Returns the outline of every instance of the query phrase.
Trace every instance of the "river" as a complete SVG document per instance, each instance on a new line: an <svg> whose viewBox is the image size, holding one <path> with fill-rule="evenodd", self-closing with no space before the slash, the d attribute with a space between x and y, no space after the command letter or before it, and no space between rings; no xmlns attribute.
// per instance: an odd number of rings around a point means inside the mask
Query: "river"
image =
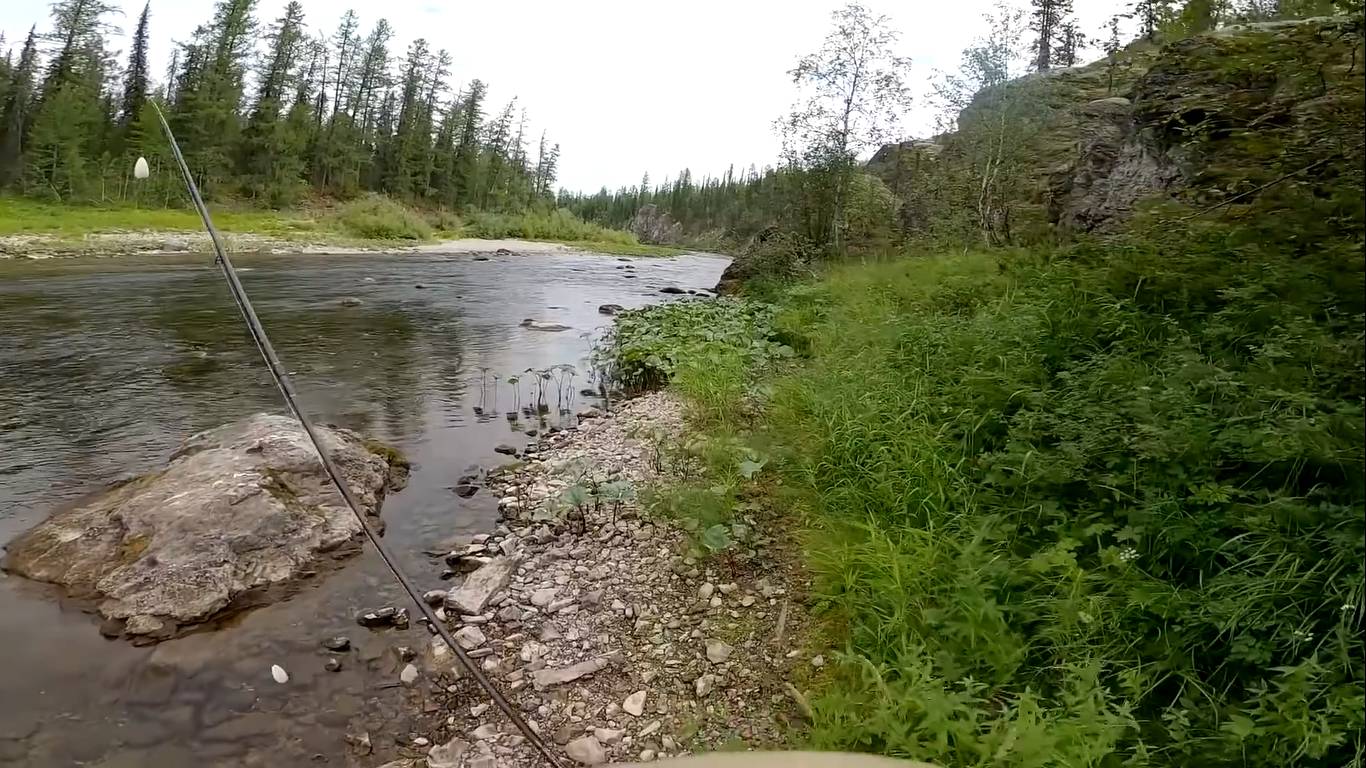
<svg viewBox="0 0 1366 768"><path fill-rule="evenodd" d="M590 342L611 319L598 313L599 304L639 307L666 299L660 288L707 289L716 284L726 260L702 254L647 259L573 253L518 255L428 254L236 257L243 282L312 416L381 438L400 448L415 466L407 487L384 502L385 535L418 583L439 587L440 560L425 553L457 534L491 529L497 503L483 492L462 500L450 488L469 466L496 466L498 443L523 444L529 424L502 418L514 394L505 380L530 368L575 365L574 394L588 383ZM426 629L374 632L355 625L356 611L405 602L369 548L338 571L315 580L289 599L245 613L225 626L145 648L100 637L96 619L48 588L11 576L0 576L0 766L369 765L377 761L347 746L347 735L407 740L415 703L396 687L394 646L426 644ZM59 507L120 478L159 467L181 438L257 411L282 411L277 395L217 272L201 257L179 256L0 264L0 544ZM346 634L355 647L338 673L325 672L321 638ZM523 328L524 318L570 326L560 333ZM288 685L271 681L272 663L289 670ZM523 380L519 398L534 397ZM501 377L494 408L494 374Z"/></svg>

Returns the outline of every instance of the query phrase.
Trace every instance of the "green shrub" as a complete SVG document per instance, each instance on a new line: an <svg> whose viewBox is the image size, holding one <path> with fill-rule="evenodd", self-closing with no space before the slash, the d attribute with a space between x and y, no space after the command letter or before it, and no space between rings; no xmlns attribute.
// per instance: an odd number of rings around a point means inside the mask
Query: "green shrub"
<svg viewBox="0 0 1366 768"><path fill-rule="evenodd" d="M338 223L345 232L353 236L369 239L381 239L423 240L431 236L431 228L420 214L386 197L378 195L368 195L344 204L336 214Z"/></svg>
<svg viewBox="0 0 1366 768"><path fill-rule="evenodd" d="M630 391L660 386L674 378L683 363L685 383L691 382L697 394L707 387L722 387L733 393L746 372L773 360L792 356L791 348L772 339L773 306L731 298L717 300L676 302L622 312L618 316L611 336L598 352L600 363L610 364L616 383ZM728 380L724 385L718 379L723 376Z"/></svg>
<svg viewBox="0 0 1366 768"><path fill-rule="evenodd" d="M636 246L638 240L630 233L606 228L596 224L583 221L567 210L559 209L548 212L531 212L516 214L477 213L472 216L466 232L473 237L495 239L513 238L534 240L602 242Z"/></svg>

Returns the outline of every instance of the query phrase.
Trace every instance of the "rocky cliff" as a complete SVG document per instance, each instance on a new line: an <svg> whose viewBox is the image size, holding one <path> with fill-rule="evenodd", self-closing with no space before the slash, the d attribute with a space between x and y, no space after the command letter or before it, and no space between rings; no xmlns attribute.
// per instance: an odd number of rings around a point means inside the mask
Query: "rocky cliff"
<svg viewBox="0 0 1366 768"><path fill-rule="evenodd" d="M885 146L868 165L895 189L906 189L906 179L892 179L897 167L967 165L964 136L1001 117L1002 104L1029 101L1036 125L1017 133L1020 183L1014 193L1017 220L1033 220L1071 231L1106 231L1128 219L1142 200L1173 198L1198 207L1249 202L1268 184L1306 185L1317 195L1331 195L1334 187L1362 183L1363 79L1362 20L1358 17L1334 17L1234 26L1158 47L1135 45L1112 58L1084 66L1025 77L979 95L959 116L959 131L933 140Z"/></svg>

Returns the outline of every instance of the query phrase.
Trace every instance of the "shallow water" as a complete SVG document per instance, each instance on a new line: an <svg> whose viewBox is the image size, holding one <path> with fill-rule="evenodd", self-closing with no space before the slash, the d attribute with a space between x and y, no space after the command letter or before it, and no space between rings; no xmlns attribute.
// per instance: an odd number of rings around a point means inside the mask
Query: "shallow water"
<svg viewBox="0 0 1366 768"><path fill-rule="evenodd" d="M243 281L309 412L319 420L349 426L397 445L416 465L408 487L385 502L386 536L418 583L439 586L440 561L423 553L456 534L491 528L497 503L483 492L462 500L449 489L469 465L495 466L497 443L523 444L529 421L507 422L513 390L502 382L495 398L492 378L567 363L578 368L564 406L582 407L592 335L611 320L596 311L605 302L632 307L660 301L660 287L711 288L726 262L699 254L666 259L626 259L590 254L489 255L237 256ZM354 624L355 611L403 601L375 554L369 550L285 600L247 613L224 627L143 649L99 637L95 619L42 585L0 576L0 765L373 765L404 739L414 701L397 687L393 646L426 644L425 629L373 632ZM279 399L217 272L201 257L0 264L0 544L62 505L121 477L159 467L183 436L262 410L280 411ZM345 633L354 643L339 674L324 672L320 639ZM344 735L363 731L375 739L374 755L356 756ZM560 333L521 328L523 318L571 326ZM290 684L273 683L269 667L277 663L289 670ZM523 405L535 398L525 380L518 385ZM341 306L346 296L362 300L360 306Z"/></svg>

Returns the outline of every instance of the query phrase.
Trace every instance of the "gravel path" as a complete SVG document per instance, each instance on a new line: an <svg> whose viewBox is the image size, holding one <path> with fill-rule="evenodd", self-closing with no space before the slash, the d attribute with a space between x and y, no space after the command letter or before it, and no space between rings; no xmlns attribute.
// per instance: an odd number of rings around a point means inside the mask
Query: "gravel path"
<svg viewBox="0 0 1366 768"><path fill-rule="evenodd" d="M783 743L788 726L798 724L805 703L787 679L823 662L793 650L801 586L779 544L750 536L733 553L702 560L689 555L692 539L685 530L641 515L637 499L573 506L571 487L598 484L600 495L637 496L660 476L659 446L678 442L683 432L682 408L671 395L656 392L625 403L613 414L585 419L579 429L550 435L515 467L494 474L487 490L499 494L503 521L495 535L478 537L445 559L455 570L476 570L448 594L428 596L441 601L458 638L547 741L563 751L566 765L648 760L698 751L770 746ZM509 768L542 764L535 752L471 682L452 671L453 657L439 639L433 638L406 676L423 729L387 768Z"/></svg>

